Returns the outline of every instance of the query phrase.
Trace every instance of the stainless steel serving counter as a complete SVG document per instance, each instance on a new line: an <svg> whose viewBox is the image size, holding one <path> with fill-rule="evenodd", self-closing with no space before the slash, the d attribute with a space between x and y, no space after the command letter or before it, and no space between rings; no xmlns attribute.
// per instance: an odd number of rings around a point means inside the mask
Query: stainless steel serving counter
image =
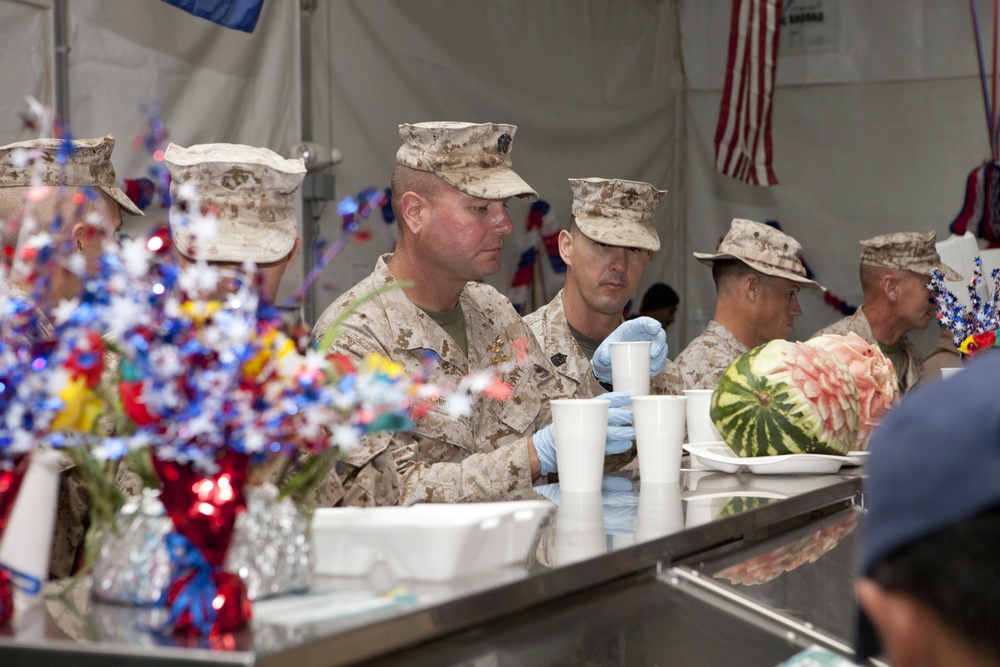
<svg viewBox="0 0 1000 667"><path fill-rule="evenodd" d="M359 663L461 665L548 664L775 665L812 643L850 656L851 584L856 520L861 499L859 468L832 475L761 475L687 470L680 485L645 485L626 475L610 477L602 494L560 494L557 484L539 490L559 507L539 531L537 547L527 563L440 584L396 581L382 568L363 578L319 578L312 593L257 604L251 627L230 635L186 642L150 631L160 621L156 611L91 602L83 586L36 609L20 610L11 625L0 631L0 661L5 665L124 665L141 660L145 665L222 664L311 666Z"/></svg>

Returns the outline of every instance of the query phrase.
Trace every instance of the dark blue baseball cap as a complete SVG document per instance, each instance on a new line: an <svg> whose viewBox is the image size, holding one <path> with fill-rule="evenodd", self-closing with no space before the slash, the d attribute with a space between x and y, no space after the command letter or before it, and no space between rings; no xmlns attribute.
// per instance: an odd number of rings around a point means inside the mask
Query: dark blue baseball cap
<svg viewBox="0 0 1000 667"><path fill-rule="evenodd" d="M891 410L874 432L869 449L868 476L864 483L866 515L863 522L860 574L868 577L880 562L906 546L1000 504L1000 352L990 351L969 360L965 369L953 376L909 393L899 405ZM868 618L859 609L856 642L856 661L860 662L881 652L878 637Z"/></svg>

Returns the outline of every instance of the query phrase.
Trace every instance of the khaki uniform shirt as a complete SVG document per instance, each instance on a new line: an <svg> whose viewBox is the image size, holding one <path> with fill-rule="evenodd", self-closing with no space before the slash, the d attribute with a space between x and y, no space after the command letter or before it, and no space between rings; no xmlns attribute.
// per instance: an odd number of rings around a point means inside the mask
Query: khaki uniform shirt
<svg viewBox="0 0 1000 667"><path fill-rule="evenodd" d="M750 349L735 338L729 330L715 320L711 320L705 331L693 340L678 356L675 362L683 384L683 389L715 389L719 380L732 363Z"/></svg>
<svg viewBox="0 0 1000 667"><path fill-rule="evenodd" d="M832 334L845 335L850 332L857 334L870 344L878 347L878 342L873 333L870 325L863 312L863 307L859 307L855 313L842 319L835 323L816 332L813 337L824 334ZM916 384L922 374L923 362L915 346L904 333L899 344L907 359L906 367L902 374L897 373L897 377L902 377L900 384L900 396Z"/></svg>
<svg viewBox="0 0 1000 667"><path fill-rule="evenodd" d="M524 318L541 346L543 351L563 379L571 398L590 398L606 392L594 376L590 362L570 331L563 305L561 290L550 302ZM674 363L668 360L665 368L660 374L651 379L651 393L655 395L677 395L682 392L681 379Z"/></svg>
<svg viewBox="0 0 1000 667"><path fill-rule="evenodd" d="M607 392L593 374L591 363L573 336L563 306L562 289L550 303L529 314L525 320L564 383L570 398L591 398ZM651 380L651 393L655 395L669 395L681 393L681 381L675 365L668 359L666 369ZM606 457L605 472L619 470L635 458L636 450L634 446L631 451Z"/></svg>
<svg viewBox="0 0 1000 667"><path fill-rule="evenodd" d="M953 336L947 328L939 325L941 334L935 347L923 360L923 367L917 387L942 378L942 369L949 368L959 368L963 366L962 356L953 342Z"/></svg>
<svg viewBox="0 0 1000 667"><path fill-rule="evenodd" d="M513 388L513 397L505 403L477 395L470 416L455 418L448 415L444 405L435 403L411 432L373 434L363 438L360 446L344 452L343 457L350 469L338 479L323 485L317 498L318 504L376 505L436 502L491 501L538 497L533 491L527 444L529 436L550 422L549 399L566 397L562 382L543 355L530 331L505 297L488 285L470 282L459 295L468 337L468 356L429 316L407 299L402 289L389 290L364 303L347 318L330 350L361 360L368 352L378 353L402 365L410 375L422 371L425 356L432 352L438 359L430 373L429 382L453 385L468 373L505 362L516 355L511 344L518 339L528 340L529 365L517 367L504 378ZM319 318L313 333L320 340L339 314L349 305L379 287L396 282L387 265L391 255L381 256L373 273L335 301Z"/></svg>

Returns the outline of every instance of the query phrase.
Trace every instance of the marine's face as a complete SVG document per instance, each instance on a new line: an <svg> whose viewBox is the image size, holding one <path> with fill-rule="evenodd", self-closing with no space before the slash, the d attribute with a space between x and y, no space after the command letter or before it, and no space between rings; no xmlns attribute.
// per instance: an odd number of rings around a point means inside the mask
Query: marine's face
<svg viewBox="0 0 1000 667"><path fill-rule="evenodd" d="M650 258L650 251L641 248L614 246L596 242L577 230L572 233L566 231L560 232L560 247L563 257L570 269L567 275L566 289L575 291L591 310L606 315L620 315L638 286Z"/></svg>
<svg viewBox="0 0 1000 667"><path fill-rule="evenodd" d="M899 271L897 275L896 287L897 291L896 309L898 318L910 329L925 329L929 323L936 315L937 310L932 298L932 292L929 286L929 277L912 271Z"/></svg>
<svg viewBox="0 0 1000 667"><path fill-rule="evenodd" d="M427 199L429 203L428 214L421 231L421 246L428 259L433 259L437 270L456 280L463 281L478 280L497 273L500 269L505 237L513 231L513 225L507 211L508 199L496 200L483 199L466 194L442 182Z"/></svg>
<svg viewBox="0 0 1000 667"><path fill-rule="evenodd" d="M800 288L799 284L788 279L760 274L758 302L755 317L757 336L756 346L777 339L788 339L792 332L795 318L803 314L797 299Z"/></svg>

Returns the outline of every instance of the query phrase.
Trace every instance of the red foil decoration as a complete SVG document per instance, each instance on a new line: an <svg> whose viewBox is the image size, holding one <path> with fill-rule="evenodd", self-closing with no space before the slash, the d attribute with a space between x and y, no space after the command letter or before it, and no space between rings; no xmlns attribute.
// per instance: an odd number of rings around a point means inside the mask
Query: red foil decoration
<svg viewBox="0 0 1000 667"><path fill-rule="evenodd" d="M247 480L249 456L235 452L226 452L217 459L219 470L215 475L207 475L194 469L192 465L154 459L154 467L162 483L161 500L176 530L200 550L212 569L211 579L218 589L212 604L216 614L210 634L233 631L245 626L250 617L251 609L242 580L235 574L225 572L221 569L232 537L236 516L245 510L244 486ZM180 634L200 633L187 612L177 619L173 632ZM168 593L168 602L173 603L184 587L195 575L185 574L174 581Z"/></svg>
<svg viewBox="0 0 1000 667"><path fill-rule="evenodd" d="M21 455L12 460L10 468L0 468L0 539L1 539L27 468L28 456ZM8 572L0 567L0 626L5 625L14 615L13 592Z"/></svg>

